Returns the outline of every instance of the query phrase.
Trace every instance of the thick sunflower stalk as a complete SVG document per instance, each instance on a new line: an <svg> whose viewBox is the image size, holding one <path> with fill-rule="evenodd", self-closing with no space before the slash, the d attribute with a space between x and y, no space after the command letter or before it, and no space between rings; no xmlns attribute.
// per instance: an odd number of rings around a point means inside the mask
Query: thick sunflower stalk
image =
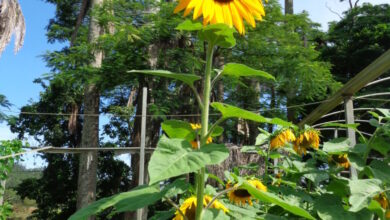
<svg viewBox="0 0 390 220"><path fill-rule="evenodd" d="M193 9L193 19L195 20L203 15L203 25L221 23L226 24L230 27L235 27L240 34L245 34L245 27L243 21L244 18L252 27L255 27L255 20L262 20L262 17L265 16L264 6L262 0L185 0L181 0L173 12L177 13L184 10L184 16L187 16ZM210 98L212 86L211 83L213 53L215 45L211 42L208 42L206 54L206 64L204 78L204 85L201 118L201 125L200 144L198 148L207 144L209 128L208 129L209 119ZM198 171L196 179L196 184L197 204L203 204L204 198L205 166ZM195 220L199 220L202 219L203 211L203 206L199 205L196 208Z"/></svg>

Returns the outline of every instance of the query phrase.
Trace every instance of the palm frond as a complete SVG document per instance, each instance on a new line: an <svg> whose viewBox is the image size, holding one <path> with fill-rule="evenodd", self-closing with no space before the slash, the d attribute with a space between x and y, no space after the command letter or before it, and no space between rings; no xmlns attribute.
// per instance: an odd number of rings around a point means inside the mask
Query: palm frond
<svg viewBox="0 0 390 220"><path fill-rule="evenodd" d="M9 43L13 34L15 35L14 52L18 52L23 45L24 41L25 33L25 20L19 4L18 0L0 0L0 56L5 48Z"/></svg>

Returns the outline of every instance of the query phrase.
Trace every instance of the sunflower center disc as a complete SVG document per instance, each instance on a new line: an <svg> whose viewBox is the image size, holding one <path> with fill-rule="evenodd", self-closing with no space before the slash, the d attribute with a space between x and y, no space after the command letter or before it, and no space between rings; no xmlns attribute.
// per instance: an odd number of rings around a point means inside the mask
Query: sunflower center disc
<svg viewBox="0 0 390 220"><path fill-rule="evenodd" d="M234 191L234 195L238 197L249 197L251 196L247 190L242 189L238 189Z"/></svg>
<svg viewBox="0 0 390 220"><path fill-rule="evenodd" d="M220 3L229 3L233 1L234 0L213 0Z"/></svg>

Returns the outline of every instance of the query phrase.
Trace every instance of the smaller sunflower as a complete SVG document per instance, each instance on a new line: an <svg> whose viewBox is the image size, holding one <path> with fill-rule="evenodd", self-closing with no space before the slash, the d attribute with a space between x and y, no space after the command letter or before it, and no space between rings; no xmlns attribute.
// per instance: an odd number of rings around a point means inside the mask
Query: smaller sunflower
<svg viewBox="0 0 390 220"><path fill-rule="evenodd" d="M294 144L293 149L300 155L304 154L305 156L308 148L318 149L319 147L319 142L320 140L319 135L320 135L319 131L316 130L312 128L309 128L302 132L294 142Z"/></svg>
<svg viewBox="0 0 390 220"><path fill-rule="evenodd" d="M374 201L375 200L380 204L383 209L387 210L389 207L389 201L386 196L385 193L382 193L374 197Z"/></svg>
<svg viewBox="0 0 390 220"><path fill-rule="evenodd" d="M329 160L334 162L338 165L336 166L345 167L343 168L348 169L350 167L350 163L348 157L348 155L346 154L342 154L338 155L332 155Z"/></svg>
<svg viewBox="0 0 390 220"><path fill-rule="evenodd" d="M192 196L188 198L187 198L180 207L180 211L186 216L188 220L194 220L195 218L197 204L197 200L196 196ZM225 212L225 213L229 211L222 203L217 200L216 199L210 207L212 208L221 210ZM203 199L203 206L205 207L209 204L212 199L210 196L205 195ZM179 211L176 211L173 220L184 220L183 216L181 215Z"/></svg>
<svg viewBox="0 0 390 220"><path fill-rule="evenodd" d="M197 130L201 129L201 124L197 123L190 123L191 127L193 130Z"/></svg>
<svg viewBox="0 0 390 220"><path fill-rule="evenodd" d="M198 141L195 140L190 142L192 146L193 149L198 149ZM212 143L212 141L213 141L211 137L208 137L207 141L206 139L206 144Z"/></svg>
<svg viewBox="0 0 390 220"><path fill-rule="evenodd" d="M294 134L291 130L292 129L284 129L279 132L275 133L277 134L273 136L270 141L270 148L271 150L285 146L288 143L296 140L296 138Z"/></svg>
<svg viewBox="0 0 390 220"><path fill-rule="evenodd" d="M237 205L244 205L247 203L252 206L253 205L252 200L251 194L245 189L238 188L238 189L233 190L228 192L227 195L230 201L235 203ZM251 179L253 180L248 180L248 184L249 182L251 185L259 190L267 192L267 187L264 185L263 185L261 181L257 179ZM227 183L226 187L227 189L233 187L231 183ZM233 186L235 187L238 185L236 184Z"/></svg>

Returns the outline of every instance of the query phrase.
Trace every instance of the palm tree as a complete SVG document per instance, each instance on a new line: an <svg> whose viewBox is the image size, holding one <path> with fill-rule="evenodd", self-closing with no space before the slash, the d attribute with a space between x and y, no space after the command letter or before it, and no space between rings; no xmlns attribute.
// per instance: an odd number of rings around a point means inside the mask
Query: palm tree
<svg viewBox="0 0 390 220"><path fill-rule="evenodd" d="M15 40L14 49L15 53L18 52L23 45L25 33L25 20L19 4L18 0L0 0L0 56L4 50L6 46L10 41L13 34L15 34Z"/></svg>

